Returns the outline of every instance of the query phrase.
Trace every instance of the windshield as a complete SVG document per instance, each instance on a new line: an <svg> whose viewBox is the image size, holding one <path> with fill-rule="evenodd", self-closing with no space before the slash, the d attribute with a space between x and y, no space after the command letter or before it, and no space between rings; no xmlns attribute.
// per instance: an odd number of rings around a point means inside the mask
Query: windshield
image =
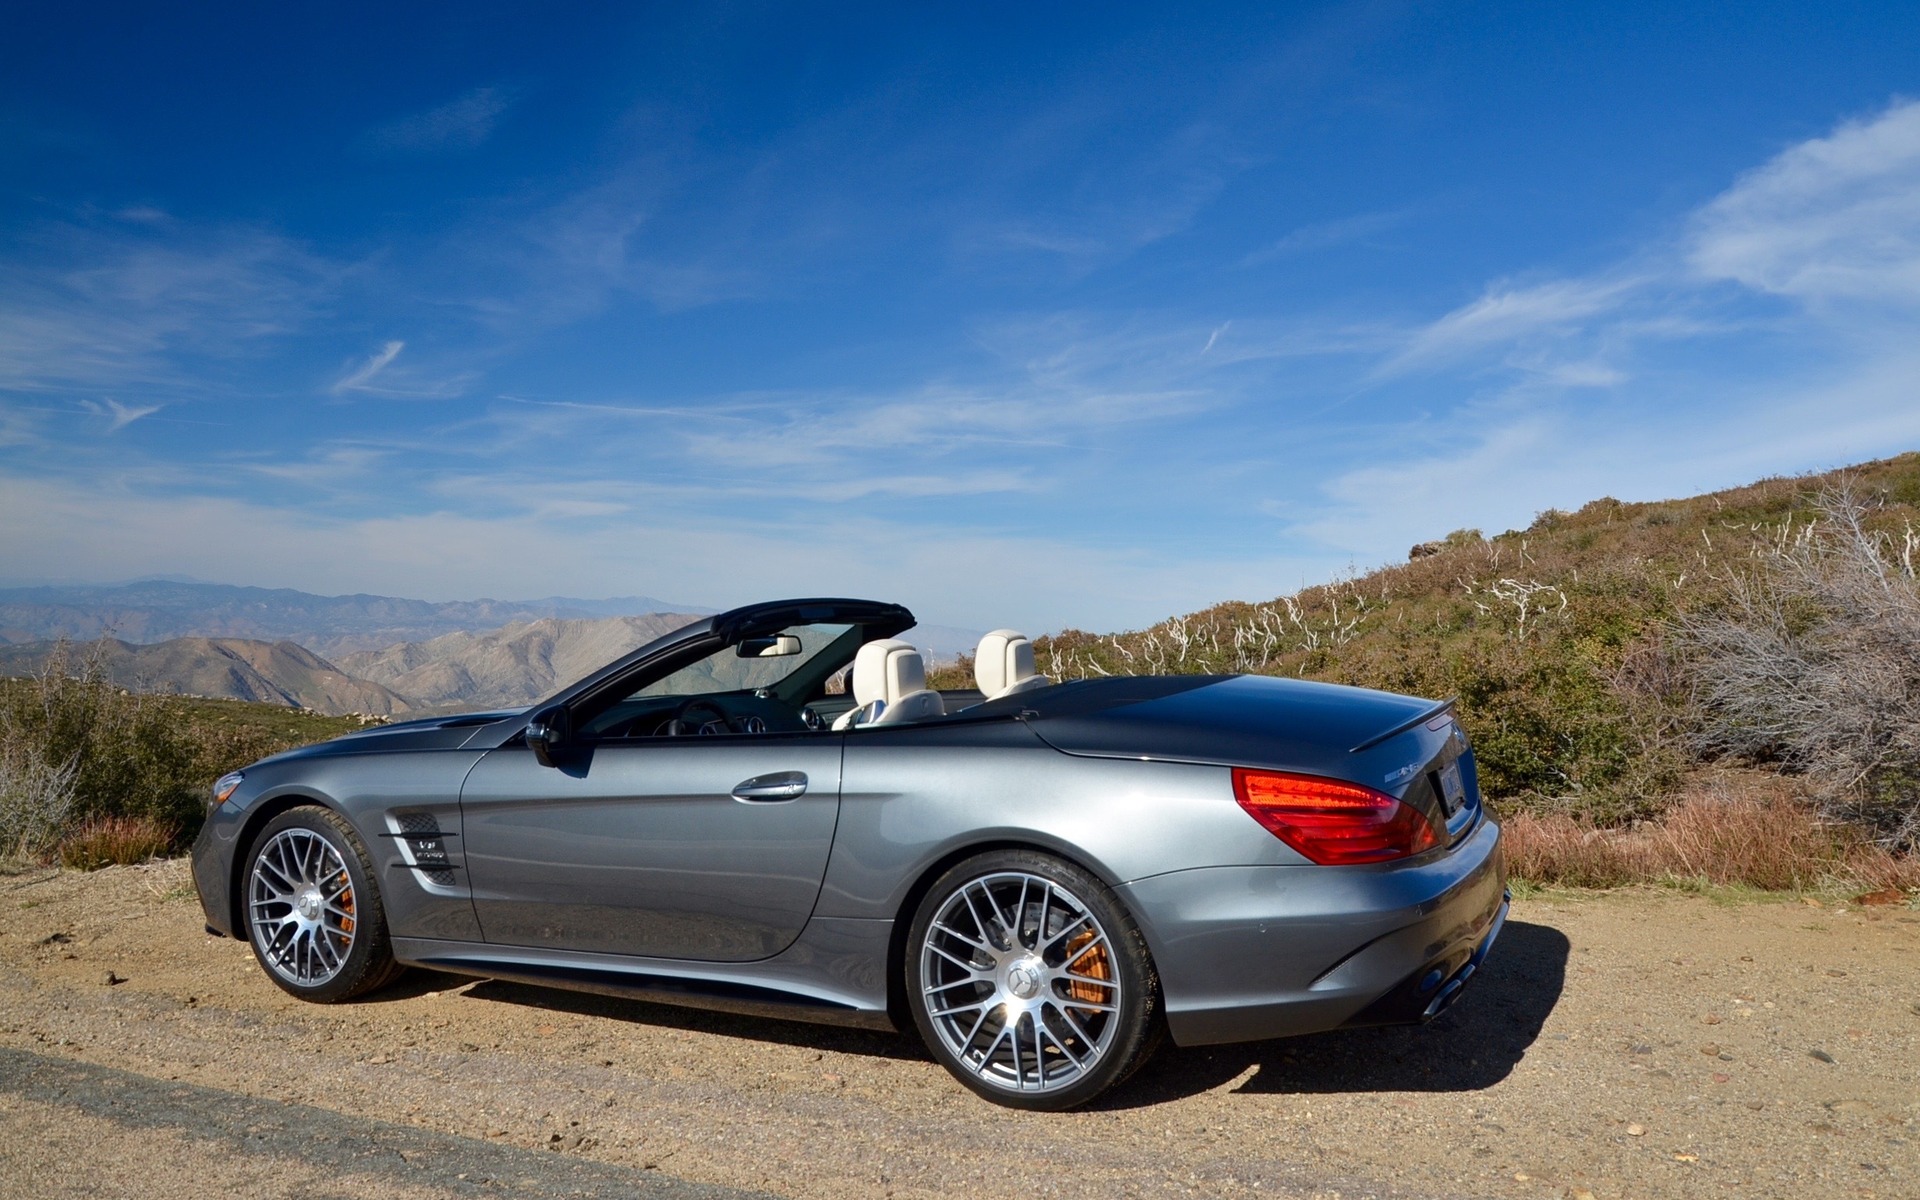
<svg viewBox="0 0 1920 1200"><path fill-rule="evenodd" d="M792 625L773 635L751 639L744 643L729 646L626 694L630 697L670 696L683 697L772 688L798 671L855 626L843 624ZM750 656L742 657L742 651L751 651Z"/></svg>

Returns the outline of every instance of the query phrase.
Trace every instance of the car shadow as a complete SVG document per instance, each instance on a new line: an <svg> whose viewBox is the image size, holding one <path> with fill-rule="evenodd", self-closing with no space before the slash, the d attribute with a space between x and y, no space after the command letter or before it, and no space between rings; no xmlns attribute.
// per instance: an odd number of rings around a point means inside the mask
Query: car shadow
<svg viewBox="0 0 1920 1200"><path fill-rule="evenodd" d="M557 989L488 979L462 992L463 996L537 1009L792 1046L889 1059L926 1059L930 1057L915 1036L877 1030L847 1027L655 1003L648 1001Z"/></svg>
<svg viewBox="0 0 1920 1200"><path fill-rule="evenodd" d="M1552 927L1509 920L1480 973L1453 1008L1427 1025L1338 1031L1241 1045L1182 1048L1168 1044L1129 1081L1091 1106L1095 1111L1150 1107L1212 1090L1253 1071L1233 1092L1237 1094L1318 1094L1397 1091L1462 1092L1486 1089L1508 1077L1540 1033L1563 992L1570 942ZM462 996L548 1011L877 1058L926 1061L932 1058L914 1035L738 1014L415 969L372 999L401 999L465 986Z"/></svg>
<svg viewBox="0 0 1920 1200"><path fill-rule="evenodd" d="M1319 1094L1393 1091L1462 1092L1486 1089L1508 1077L1537 1038L1563 991L1570 943L1564 934L1551 927L1509 920L1480 973L1455 1006L1429 1024L1340 1031L1241 1045L1183 1048L1167 1046L1130 1081L1094 1106L1103 1109L1139 1108L1178 1099L1221 1086L1253 1070L1233 1091L1239 1094Z"/></svg>

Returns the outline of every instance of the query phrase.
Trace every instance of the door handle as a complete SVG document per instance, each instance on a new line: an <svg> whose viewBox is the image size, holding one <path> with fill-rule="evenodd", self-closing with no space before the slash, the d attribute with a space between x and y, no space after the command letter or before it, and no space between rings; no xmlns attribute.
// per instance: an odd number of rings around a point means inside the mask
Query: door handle
<svg viewBox="0 0 1920 1200"><path fill-rule="evenodd" d="M794 800L804 794L808 788L808 777L801 771L784 771L758 776L742 781L733 788L731 794L734 799L745 802L778 802Z"/></svg>

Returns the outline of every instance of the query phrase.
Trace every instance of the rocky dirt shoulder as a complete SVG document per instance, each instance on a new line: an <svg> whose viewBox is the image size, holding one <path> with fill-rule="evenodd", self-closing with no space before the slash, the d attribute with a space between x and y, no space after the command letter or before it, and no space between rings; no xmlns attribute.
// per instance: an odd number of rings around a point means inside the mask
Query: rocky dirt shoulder
<svg viewBox="0 0 1920 1200"><path fill-rule="evenodd" d="M1575 1197L1920 1195L1920 912L1792 902L1725 902L1669 892L1546 893L1519 901L1501 943L1465 1000L1433 1025L1164 1054L1100 1109L1064 1115L1014 1113L987 1106L956 1086L911 1038L752 1020L417 972L368 1002L328 1008L299 1004L270 985L241 944L205 937L183 861L94 872L0 876L0 1043L18 1064L68 1063L133 1089L172 1082L445 1140L433 1155L441 1175L358 1177L353 1194L456 1195L507 1168L450 1169L476 1145L573 1158L584 1168L790 1196L1270 1195ZM114 1161L144 1165L154 1132L96 1115L68 1115L97 1126L86 1158L48 1158L61 1125L59 1101L0 1083L0 1195L22 1195L186 1193L192 1153L154 1155L147 1191L111 1174ZM353 1170L295 1154L285 1180ZM258 1173L259 1194L289 1194Z"/></svg>

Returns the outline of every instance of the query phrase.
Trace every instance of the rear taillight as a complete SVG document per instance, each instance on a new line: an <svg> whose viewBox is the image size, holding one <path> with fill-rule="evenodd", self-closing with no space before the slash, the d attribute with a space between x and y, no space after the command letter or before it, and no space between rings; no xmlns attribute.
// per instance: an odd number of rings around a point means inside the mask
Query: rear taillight
<svg viewBox="0 0 1920 1200"><path fill-rule="evenodd" d="M1264 827L1312 862L1323 865L1349 865L1381 862L1412 856L1440 844L1431 823L1418 810L1387 794L1359 784L1309 775L1238 768L1233 771L1234 790L1240 806Z"/></svg>

